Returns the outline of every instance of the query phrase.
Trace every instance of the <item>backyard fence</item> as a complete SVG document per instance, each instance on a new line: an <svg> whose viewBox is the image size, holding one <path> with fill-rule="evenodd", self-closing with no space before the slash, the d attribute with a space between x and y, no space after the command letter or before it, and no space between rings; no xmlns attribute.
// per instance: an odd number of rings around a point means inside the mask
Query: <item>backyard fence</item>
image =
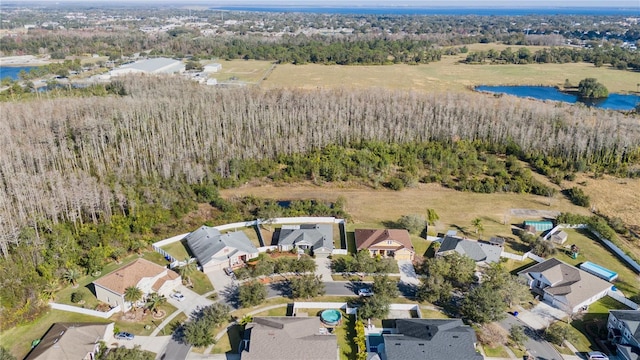
<svg viewBox="0 0 640 360"><path fill-rule="evenodd" d="M608 291L608 296L620 302L634 310L640 310L640 305L637 304L624 296L624 295L617 291Z"/></svg>
<svg viewBox="0 0 640 360"><path fill-rule="evenodd" d="M93 310L62 304L50 302L49 304L51 307L53 309L70 312L78 313L91 316L98 317L106 319L111 317L116 313L122 311L119 305L107 312L104 312Z"/></svg>

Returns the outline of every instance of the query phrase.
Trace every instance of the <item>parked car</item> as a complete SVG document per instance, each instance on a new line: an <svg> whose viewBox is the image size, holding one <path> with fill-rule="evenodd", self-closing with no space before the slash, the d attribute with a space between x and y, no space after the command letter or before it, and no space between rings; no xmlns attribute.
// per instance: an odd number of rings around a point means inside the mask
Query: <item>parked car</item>
<svg viewBox="0 0 640 360"><path fill-rule="evenodd" d="M365 296L365 297L369 296L373 296L374 294L372 290L368 288L362 288L358 290L358 295L361 296Z"/></svg>
<svg viewBox="0 0 640 360"><path fill-rule="evenodd" d="M234 274L233 269L231 267L228 267L224 268L224 270L225 274L229 276L233 276Z"/></svg>
<svg viewBox="0 0 640 360"><path fill-rule="evenodd" d="M601 352L597 351L593 352L589 352L588 355L588 359L591 360L609 360L609 357L605 354Z"/></svg>
<svg viewBox="0 0 640 360"><path fill-rule="evenodd" d="M115 336L116 339L123 340L132 340L134 339L134 335L130 333L126 332L118 332Z"/></svg>
<svg viewBox="0 0 640 360"><path fill-rule="evenodd" d="M178 301L183 301L185 300L185 296L181 293L179 292L175 292L170 295L173 299L174 299Z"/></svg>

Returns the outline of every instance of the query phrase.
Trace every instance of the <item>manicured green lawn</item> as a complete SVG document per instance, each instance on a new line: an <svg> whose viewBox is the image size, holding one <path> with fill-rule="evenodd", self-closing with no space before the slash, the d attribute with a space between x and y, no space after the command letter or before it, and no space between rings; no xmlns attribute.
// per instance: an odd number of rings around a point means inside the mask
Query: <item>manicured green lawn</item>
<svg viewBox="0 0 640 360"><path fill-rule="evenodd" d="M207 275L199 271L195 271L191 276L191 279L193 286L192 290L197 293L201 295L214 290L214 288L209 279Z"/></svg>
<svg viewBox="0 0 640 360"><path fill-rule="evenodd" d="M355 329L355 315L347 315L343 313L343 319L342 324L334 328L334 333L337 339L340 355L340 360L352 360L356 358L357 350L355 343L353 340L356 336Z"/></svg>
<svg viewBox="0 0 640 360"><path fill-rule="evenodd" d="M121 331L129 332L135 335L146 336L150 335L163 320L167 316L168 316L178 309L167 302L159 307L159 311L165 311L165 317L158 319L154 318L150 312L142 321L131 321L122 319L123 315L122 313L118 313L111 317L111 320L116 322L115 326Z"/></svg>
<svg viewBox="0 0 640 360"><path fill-rule="evenodd" d="M170 244L162 247L160 247L174 258L180 261L191 257L187 249L186 244L182 241L177 241Z"/></svg>
<svg viewBox="0 0 640 360"><path fill-rule="evenodd" d="M499 345L495 347L482 346L487 357L508 358L509 356L506 350L505 350L504 346Z"/></svg>
<svg viewBox="0 0 640 360"><path fill-rule="evenodd" d="M0 345L9 349L10 352L18 359L24 358L30 350L31 342L42 337L49 328L56 322L94 322L107 323L111 322L110 320L74 313L56 310L49 310L42 316L30 323L12 328L7 330L3 330L0 334Z"/></svg>
<svg viewBox="0 0 640 360"><path fill-rule="evenodd" d="M420 237L416 235L411 235L411 240L414 247L415 254L419 256L426 256L427 250L430 246L432 242Z"/></svg>

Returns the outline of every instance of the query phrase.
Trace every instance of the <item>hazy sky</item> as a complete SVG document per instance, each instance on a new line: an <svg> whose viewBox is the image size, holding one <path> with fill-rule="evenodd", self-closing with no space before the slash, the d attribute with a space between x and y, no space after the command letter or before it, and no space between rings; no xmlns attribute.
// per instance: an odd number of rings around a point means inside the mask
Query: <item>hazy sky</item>
<svg viewBox="0 0 640 360"><path fill-rule="evenodd" d="M425 7L460 7L479 8L490 7L523 8L548 8L571 7L615 7L636 8L640 11L640 0L512 0L401 0L397 1L391 0L383 1L375 0L371 1L361 0L284 0L85 0L81 1L77 0L13 0L12 3L31 2L56 2L65 3L69 2L100 3L152 3L192 4L197 3L212 6L239 5L275 5L326 6L338 6L342 7L355 6L378 7L416 6Z"/></svg>

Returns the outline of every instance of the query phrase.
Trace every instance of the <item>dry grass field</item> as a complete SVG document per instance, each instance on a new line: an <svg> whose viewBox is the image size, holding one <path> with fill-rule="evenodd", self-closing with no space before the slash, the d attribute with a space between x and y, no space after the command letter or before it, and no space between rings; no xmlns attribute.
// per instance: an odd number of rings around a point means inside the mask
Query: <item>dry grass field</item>
<svg viewBox="0 0 640 360"><path fill-rule="evenodd" d="M468 91L468 87L480 85L545 85L552 86L563 85L566 79L576 85L584 78L595 77L612 92L636 92L640 76L636 73L616 70L610 67L597 68L588 63L509 65L470 65L458 63L460 56L445 56L442 61L424 65L406 65L402 64L381 66L349 66L312 64L302 65L283 64L277 65L275 69L261 85L265 87L297 87L311 89L319 87L376 88L384 88L432 92L453 92Z"/></svg>
<svg viewBox="0 0 640 360"><path fill-rule="evenodd" d="M412 214L425 214L426 208L435 208L441 219L435 228L439 231L455 228L473 235L474 231L470 222L477 217L482 218L485 230L483 236L497 235L512 236L510 224L523 222L524 218L516 218L510 214L510 209L516 208L561 211L588 214L588 209L572 205L569 201L558 196L549 207L547 197L524 194L499 193L493 194L483 194L457 191L434 184L420 184L413 188L407 188L401 191L395 191L384 189L372 189L364 186L340 184L326 184L319 186L308 183L297 184L249 186L233 189L221 190L221 195L227 199L236 196L253 195L258 197L284 200L303 199L316 199L334 202L340 195L346 199L346 210L353 218L355 225L371 226L396 221L403 215Z"/></svg>
<svg viewBox="0 0 640 360"><path fill-rule="evenodd" d="M227 81L233 78L237 80L251 83L255 83L262 79L267 71L272 66L272 62L268 61L248 60L249 61L241 60L234 60L230 61L222 60L217 60L214 62L222 64L222 69L218 72L210 75L211 78L216 78L220 82Z"/></svg>

